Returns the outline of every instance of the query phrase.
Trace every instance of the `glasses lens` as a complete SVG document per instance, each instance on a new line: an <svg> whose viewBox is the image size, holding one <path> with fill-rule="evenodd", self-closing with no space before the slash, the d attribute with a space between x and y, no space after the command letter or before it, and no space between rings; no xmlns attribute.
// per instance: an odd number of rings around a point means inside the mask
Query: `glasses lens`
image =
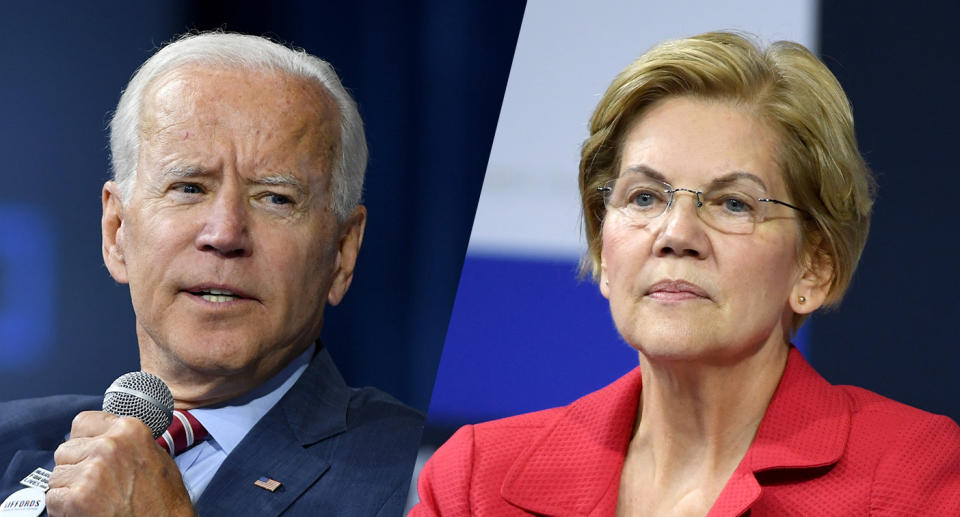
<svg viewBox="0 0 960 517"><path fill-rule="evenodd" d="M653 219L665 213L676 193L688 193L697 197L697 201L702 200L703 205L696 208L704 223L721 232L737 234L749 234L753 232L757 223L764 220L768 204L759 200L766 200L766 192L750 181L740 180L719 183L703 194L687 188L673 188L668 184L641 175L620 177L605 184L602 188L606 209L615 209L635 223L646 225Z"/></svg>
<svg viewBox="0 0 960 517"><path fill-rule="evenodd" d="M614 208L635 219L648 219L656 217L663 213L669 203L669 186L661 182L644 177L637 177L625 176L612 181L607 184L605 203L608 208Z"/></svg>
<svg viewBox="0 0 960 517"><path fill-rule="evenodd" d="M752 233L757 222L763 218L764 204L757 200L763 196L763 191L748 184L734 182L727 184L722 184L704 194L701 215L711 226L723 232L743 234Z"/></svg>

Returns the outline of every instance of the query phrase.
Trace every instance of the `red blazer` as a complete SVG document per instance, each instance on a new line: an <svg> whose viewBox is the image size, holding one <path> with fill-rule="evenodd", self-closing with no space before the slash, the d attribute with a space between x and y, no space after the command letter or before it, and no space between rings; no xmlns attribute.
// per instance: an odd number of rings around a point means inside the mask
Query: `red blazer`
<svg viewBox="0 0 960 517"><path fill-rule="evenodd" d="M960 516L960 427L949 418L920 411L860 388L831 385L810 367L797 350L792 349L782 378L749 449L712 508L708 516L767 515L828 516L888 515ZM616 509L621 469L633 427L641 383L639 368L619 380L566 406L461 428L428 462L419 479L420 503L412 510L412 516L502 516L536 514L564 516L613 516Z"/></svg>

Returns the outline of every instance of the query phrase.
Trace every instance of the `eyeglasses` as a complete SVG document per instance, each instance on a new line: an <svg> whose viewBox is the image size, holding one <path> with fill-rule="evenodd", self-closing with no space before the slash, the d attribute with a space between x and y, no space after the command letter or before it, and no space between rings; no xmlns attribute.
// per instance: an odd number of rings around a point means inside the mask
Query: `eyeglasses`
<svg viewBox="0 0 960 517"><path fill-rule="evenodd" d="M772 205L782 205L807 214L803 209L782 201L765 197L765 192L749 180L741 179L719 182L706 192L685 188L674 188L670 184L642 175L630 175L611 180L596 189L603 194L605 208L616 210L628 218L632 223L645 226L666 212L673 206L677 192L686 192L695 195L697 213L706 224L720 232L736 234L752 234L757 224L769 218Z"/></svg>

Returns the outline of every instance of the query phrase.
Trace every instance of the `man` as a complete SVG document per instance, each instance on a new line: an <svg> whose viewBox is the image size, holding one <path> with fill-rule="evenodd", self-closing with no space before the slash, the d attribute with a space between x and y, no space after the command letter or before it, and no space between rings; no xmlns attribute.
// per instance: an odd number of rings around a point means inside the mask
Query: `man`
<svg viewBox="0 0 960 517"><path fill-rule="evenodd" d="M161 377L170 387L177 409L190 410L210 438L172 459L140 421L99 412L100 397L58 397L0 404L0 463L9 464L0 483L0 499L21 488L20 481L39 467L52 470L45 502L50 515L400 515L424 417L377 390L347 388L318 338L325 304L338 304L349 288L367 217L360 200L367 148L356 107L327 63L254 36L211 33L185 37L159 51L140 68L123 94L110 126L114 178L103 187L103 256L111 277L131 288L142 369Z"/></svg>

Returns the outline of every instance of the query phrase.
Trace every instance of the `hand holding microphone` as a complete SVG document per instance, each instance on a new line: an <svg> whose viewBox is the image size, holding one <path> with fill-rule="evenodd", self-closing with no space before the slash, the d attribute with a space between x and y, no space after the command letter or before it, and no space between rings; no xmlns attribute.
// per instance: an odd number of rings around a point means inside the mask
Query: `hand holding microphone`
<svg viewBox="0 0 960 517"><path fill-rule="evenodd" d="M173 407L173 398L167 386L157 377L145 372L132 372L118 378L106 391L102 411L88 411L78 414L73 421L69 440L60 445L54 455L56 465L50 477L46 499L48 512L51 517L62 515L77 516L194 516L192 505L178 469L171 457L154 441L170 424Z"/></svg>

